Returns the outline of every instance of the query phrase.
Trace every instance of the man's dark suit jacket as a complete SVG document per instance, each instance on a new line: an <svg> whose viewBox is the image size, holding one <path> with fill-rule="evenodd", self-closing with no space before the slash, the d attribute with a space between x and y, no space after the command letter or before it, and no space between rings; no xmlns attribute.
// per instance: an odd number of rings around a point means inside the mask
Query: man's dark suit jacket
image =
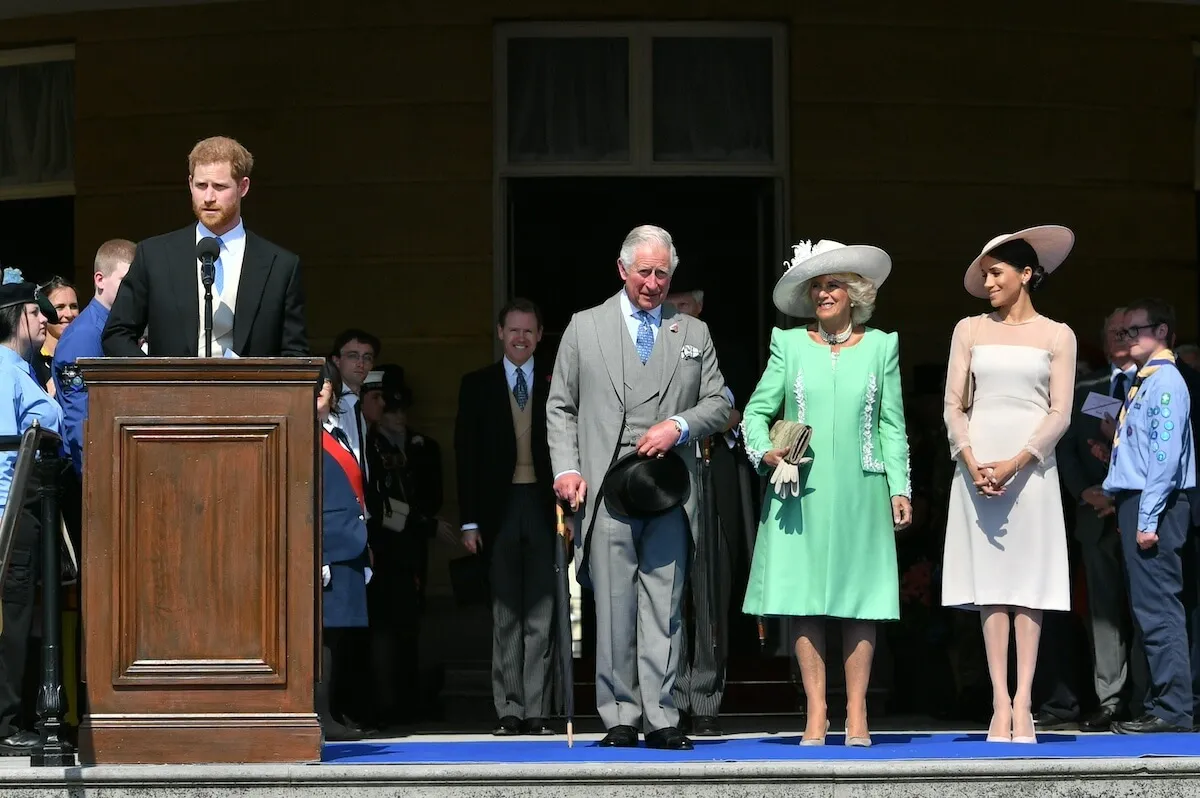
<svg viewBox="0 0 1200 798"><path fill-rule="evenodd" d="M1107 367L1084 377L1076 384L1072 414L1067 432L1062 437L1056 447L1056 459L1063 483L1073 500L1079 502L1084 489L1102 484L1108 472L1108 464L1095 457L1091 452L1089 440L1094 440L1111 445L1111 440L1106 440L1101 430L1101 421L1081 412L1086 396L1092 392L1110 396L1111 368Z"/></svg>
<svg viewBox="0 0 1200 798"><path fill-rule="evenodd" d="M200 304L200 278L196 255L196 225L140 242L129 270L119 289L101 338L105 355L112 357L139 357L144 355L138 343L148 326L150 357L196 357L202 328ZM235 305L232 350L241 357L308 356L309 348L305 327L304 298L301 284L299 258L247 230L245 250Z"/></svg>
<svg viewBox="0 0 1200 798"><path fill-rule="evenodd" d="M503 520L511 490L517 452L509 389L503 361L499 361L484 368L465 375L461 382L455 430L455 445L460 515L460 524L478 523L486 556ZM553 476L547 439L546 406L549 388L546 372L538 370L535 362L534 377L529 387L532 406L532 450L536 478L540 493L545 496L546 523L554 524Z"/></svg>

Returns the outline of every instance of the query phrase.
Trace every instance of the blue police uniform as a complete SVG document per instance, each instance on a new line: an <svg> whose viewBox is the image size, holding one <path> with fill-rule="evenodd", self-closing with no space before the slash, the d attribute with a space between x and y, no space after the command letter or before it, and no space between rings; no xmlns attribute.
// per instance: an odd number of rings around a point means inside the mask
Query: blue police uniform
<svg viewBox="0 0 1200 798"><path fill-rule="evenodd" d="M88 414L88 389L81 370L75 363L79 358L103 357L101 336L109 315L108 309L94 298L65 330L56 348L51 367L57 399L64 412L64 451L71 458L76 474L81 476L83 465L83 427Z"/></svg>
<svg viewBox="0 0 1200 798"><path fill-rule="evenodd" d="M368 565L367 544L367 530L361 507L348 478L335 458L323 450L322 564L330 567L331 575L330 583L323 591L323 626L328 627L366 627L368 623L365 569Z"/></svg>
<svg viewBox="0 0 1200 798"><path fill-rule="evenodd" d="M1193 720L1192 678L1184 607L1180 599L1184 580L1182 552L1189 536L1190 516L1188 490L1196 486L1196 457L1190 419L1190 394L1170 354L1150 361L1145 369L1158 366L1142 380L1131 400L1127 398L1108 474L1103 485L1104 492L1116 498L1117 516L1133 614L1143 633L1143 644L1150 671L1150 688L1147 693L1145 711L1174 726L1191 729ZM1142 551L1135 540L1139 531L1157 533L1158 544Z"/></svg>
<svg viewBox="0 0 1200 798"><path fill-rule="evenodd" d="M13 350L5 346L0 346L0 410L0 435L21 435L36 421L43 427L61 436L63 416L61 409L36 380L31 365ZM15 451L0 453L0 512L7 505L17 456Z"/></svg>

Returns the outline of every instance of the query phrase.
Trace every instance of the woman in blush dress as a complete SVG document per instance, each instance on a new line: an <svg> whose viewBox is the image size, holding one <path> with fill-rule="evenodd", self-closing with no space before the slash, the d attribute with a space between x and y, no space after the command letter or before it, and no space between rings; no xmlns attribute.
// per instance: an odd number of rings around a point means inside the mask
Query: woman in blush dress
<svg viewBox="0 0 1200 798"><path fill-rule="evenodd" d="M1069 426L1076 372L1076 337L1065 324L1048 319L1036 312L1030 295L1066 257L1074 242L1073 232L1062 226L1042 226L993 238L967 270L964 282L969 294L989 301L993 312L961 320L954 330L945 393L945 417L952 455L959 463L951 488L944 552L942 604L980 611L993 695L993 714L988 733L988 741L1036 743L1030 699L1044 610L1067 611L1071 607L1065 524L1054 448ZM1017 644L1017 689L1009 696L1008 669L1010 614Z"/></svg>

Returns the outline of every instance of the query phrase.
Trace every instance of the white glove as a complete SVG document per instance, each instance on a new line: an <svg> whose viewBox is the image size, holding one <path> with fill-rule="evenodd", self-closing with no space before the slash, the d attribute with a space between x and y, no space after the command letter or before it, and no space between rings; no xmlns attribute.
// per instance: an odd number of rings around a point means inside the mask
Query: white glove
<svg viewBox="0 0 1200 798"><path fill-rule="evenodd" d="M331 580L331 571L329 565L323 565L321 570L322 580L322 587L329 587Z"/></svg>
<svg viewBox="0 0 1200 798"><path fill-rule="evenodd" d="M373 574L373 570L369 567L364 568L365 583L369 584L372 578Z"/></svg>
<svg viewBox="0 0 1200 798"><path fill-rule="evenodd" d="M770 481L779 498L798 497L800 491L799 484L799 471L798 466L788 463L782 459L774 470Z"/></svg>

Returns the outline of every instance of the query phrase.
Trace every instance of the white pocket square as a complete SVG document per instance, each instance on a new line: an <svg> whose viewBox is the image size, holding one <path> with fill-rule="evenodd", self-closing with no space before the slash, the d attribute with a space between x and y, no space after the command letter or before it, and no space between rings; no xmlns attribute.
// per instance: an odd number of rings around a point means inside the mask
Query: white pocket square
<svg viewBox="0 0 1200 798"><path fill-rule="evenodd" d="M697 347L690 345L686 345L681 348L681 359L698 359L700 356L700 351Z"/></svg>

